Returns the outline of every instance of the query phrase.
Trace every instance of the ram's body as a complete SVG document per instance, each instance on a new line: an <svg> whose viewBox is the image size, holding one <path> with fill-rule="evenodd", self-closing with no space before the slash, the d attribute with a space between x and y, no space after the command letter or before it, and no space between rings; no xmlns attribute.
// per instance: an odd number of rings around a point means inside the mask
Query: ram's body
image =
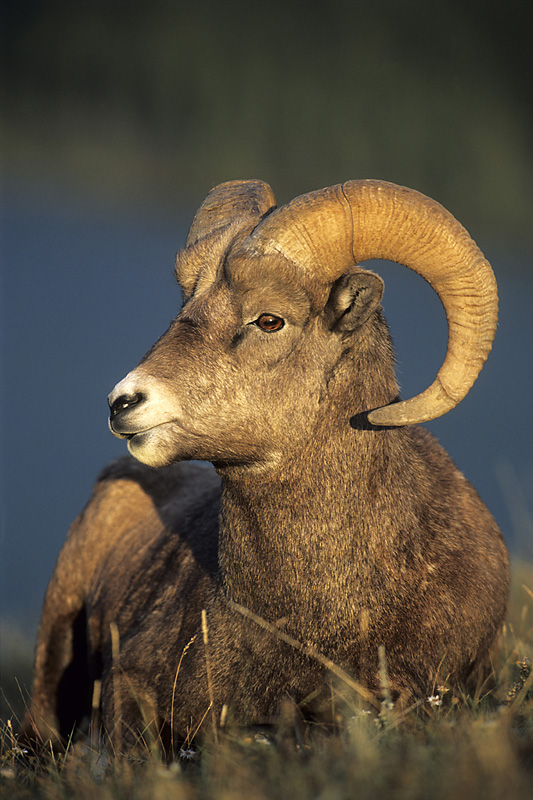
<svg viewBox="0 0 533 800"><path fill-rule="evenodd" d="M41 737L64 737L90 708L94 681L100 681L104 727L130 745L149 719L166 744L195 733L210 706L215 720L225 705L231 717L243 723L272 721L287 696L300 704L311 694L317 703L331 676L316 653L332 660L370 691L379 692L378 647L384 644L392 692L403 699L433 693L437 682L462 681L483 664L505 614L509 565L502 535L476 493L429 432L410 423L397 392L389 334L380 307L382 284L375 275L342 263L333 274L317 275L308 267L321 259L301 256L303 234L293 251L269 217L257 224L270 208L263 184L230 184L231 208L224 207L226 188L215 190L199 212L176 268L187 300L180 315L137 368L118 384L110 398L112 431L129 439L129 450L149 467L126 458L105 470L86 509L73 526L48 590L38 639L34 693L25 731L37 728ZM437 416L459 391L440 372L440 410L416 411L416 418ZM461 364L475 359L462 351L468 331L459 345L450 338L465 393L475 378L463 376ZM217 469L176 462L182 459L206 459ZM486 332L486 309L470 327ZM409 262L410 257L380 252L374 254ZM453 301L447 310L451 330L455 323ZM340 260L332 244L331 261Z"/></svg>

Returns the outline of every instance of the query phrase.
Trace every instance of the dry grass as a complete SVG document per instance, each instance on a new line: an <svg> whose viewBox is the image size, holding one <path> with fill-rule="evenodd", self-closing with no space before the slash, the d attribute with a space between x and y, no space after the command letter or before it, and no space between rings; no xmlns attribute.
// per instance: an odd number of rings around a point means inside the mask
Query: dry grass
<svg viewBox="0 0 533 800"><path fill-rule="evenodd" d="M502 647L494 667L497 689L488 692L482 687L468 697L439 687L438 694L403 714L385 704L379 713L369 713L362 705L359 695L341 680L331 695L339 725L334 733L298 726L289 708L278 729L269 736L239 731L218 731L218 741L195 752L182 752L174 763L166 767L150 752L136 760L114 757L91 744L79 742L69 747L66 755L59 757L46 752L31 754L20 751L15 737L16 719L7 719L2 723L0 797L12 800L31 798L92 800L96 797L112 800L237 800L275 800L398 798L444 800L509 800L533 796L533 674L527 664L533 660L533 565L515 564L509 616L502 638Z"/></svg>

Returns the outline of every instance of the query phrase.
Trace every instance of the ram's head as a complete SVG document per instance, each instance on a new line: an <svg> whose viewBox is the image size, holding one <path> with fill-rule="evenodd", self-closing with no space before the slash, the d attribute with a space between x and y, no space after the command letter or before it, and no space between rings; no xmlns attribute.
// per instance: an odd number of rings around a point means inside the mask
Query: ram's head
<svg viewBox="0 0 533 800"><path fill-rule="evenodd" d="M490 351L497 321L497 288L490 266L462 226L442 206L417 192L385 182L351 181L302 196L277 210L271 188L259 181L235 181L217 187L209 194L194 218L184 250L178 254L175 271L186 301L176 320L140 363L115 388L109 397L111 431L127 440L130 453L154 467L185 458L207 459L220 464L264 463L282 458L288 445L297 451L311 434L325 407L332 426L349 426L350 417L359 414L373 426L402 426L434 419L452 409L469 391ZM423 276L436 291L446 311L449 329L447 355L433 383L420 395L398 403L390 343L380 307L384 284L378 276L356 265L374 257L401 263Z"/></svg>

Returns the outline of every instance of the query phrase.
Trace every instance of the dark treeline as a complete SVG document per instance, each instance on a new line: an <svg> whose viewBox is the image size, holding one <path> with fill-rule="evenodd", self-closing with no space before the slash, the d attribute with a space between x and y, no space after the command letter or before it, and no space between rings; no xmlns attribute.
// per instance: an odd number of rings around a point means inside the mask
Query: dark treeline
<svg viewBox="0 0 533 800"><path fill-rule="evenodd" d="M533 105L531 77L530 12L526 0L502 3L489 0L405 0L330 0L329 4L299 0L258 3L240 1L95 0L74 3L70 0L3 0L5 141L7 155L21 170L46 170L122 200L140 198L196 204L212 184L236 177L260 177L271 182L281 200L310 189L355 177L379 177L416 187L448 205L474 232L532 239L531 188L533 177Z"/></svg>

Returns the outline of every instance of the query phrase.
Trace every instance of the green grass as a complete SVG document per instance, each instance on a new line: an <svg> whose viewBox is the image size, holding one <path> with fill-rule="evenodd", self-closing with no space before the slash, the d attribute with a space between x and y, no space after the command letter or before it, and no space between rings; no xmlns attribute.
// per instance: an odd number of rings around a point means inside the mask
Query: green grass
<svg viewBox="0 0 533 800"><path fill-rule="evenodd" d="M3 720L0 736L0 797L12 800L31 798L91 800L98 797L113 800L237 800L299 800L312 797L321 800L387 798L454 800L531 798L533 794L533 675L528 665L533 659L533 566L521 563L514 566L510 610L494 665L495 689L480 688L471 695L439 689L440 704L426 700L404 713L383 706L379 714L368 714L348 686L340 682L331 695L338 722L334 733L297 725L290 710L268 741L262 734L222 730L218 743L198 748L192 760L184 753L169 767L148 751L135 760L110 756L90 742L77 742L68 748L66 755L54 756L47 752L26 754L17 746L15 713ZM19 698L10 703L21 707Z"/></svg>

